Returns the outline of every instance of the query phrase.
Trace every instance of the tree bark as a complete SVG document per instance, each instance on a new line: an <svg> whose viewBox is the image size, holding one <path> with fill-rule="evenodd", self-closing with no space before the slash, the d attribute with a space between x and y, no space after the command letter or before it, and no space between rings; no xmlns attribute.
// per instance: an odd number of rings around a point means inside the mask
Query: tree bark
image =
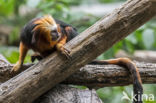
<svg viewBox="0 0 156 103"><path fill-rule="evenodd" d="M132 81L130 73L125 68L115 65L87 65L83 67L75 73L62 82L60 83L63 84L81 85L82 85L86 86L90 88L98 88L106 86L123 86L127 85L132 84ZM140 73L142 80L143 83L152 83L150 84L156 83L156 64L139 62L135 62ZM13 66L14 65L7 63L9 62L4 59L6 58L1 59L2 56L0 54L0 81L1 83L6 81L15 76L16 74L13 75L10 73ZM26 64L28 65L24 65L22 69L23 70L27 69L33 65L34 64ZM6 62L3 62L4 61Z"/></svg>
<svg viewBox="0 0 156 103"><path fill-rule="evenodd" d="M34 103L103 103L98 97L95 90L87 90L89 89L83 90L79 89L71 87L72 86L61 85L57 85L57 86L49 91L45 94L43 95L33 102Z"/></svg>
<svg viewBox="0 0 156 103"><path fill-rule="evenodd" d="M0 103L29 103L31 102L57 84L64 80L79 69L79 68L83 66L94 59L109 48L115 43L125 37L133 31L149 20L156 15L156 1L154 0L128 0L125 4L120 7L122 8L117 9L109 15L107 17L103 18L96 23L88 29L76 37L68 43L66 45L67 48L71 49L71 59L68 59L64 56L57 52L54 53L45 59L33 66L26 70L22 73L18 75L4 83L0 85L1 92L0 93Z"/></svg>
<svg viewBox="0 0 156 103"><path fill-rule="evenodd" d="M60 103L60 100L63 103L85 103L83 102L90 103L103 103L99 97L97 95L95 90L94 89L90 90L86 89L87 90L83 90L76 88L71 87L73 86L61 85L56 85L58 86L54 86L56 87L50 90L46 93L41 96L32 103ZM2 82L6 81L6 80L11 78L17 74L11 75L10 71L11 73L11 68L14 66L11 64L0 54L0 82ZM29 65L24 65L22 69L23 70L27 69L28 68L34 64L27 64Z"/></svg>

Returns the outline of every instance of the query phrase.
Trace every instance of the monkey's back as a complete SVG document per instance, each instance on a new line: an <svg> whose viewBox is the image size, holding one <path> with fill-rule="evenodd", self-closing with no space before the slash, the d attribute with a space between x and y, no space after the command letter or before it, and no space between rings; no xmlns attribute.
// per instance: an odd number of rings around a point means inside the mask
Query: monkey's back
<svg viewBox="0 0 156 103"><path fill-rule="evenodd" d="M33 46L32 43L33 30L36 25L37 24L32 23L36 20L40 18L36 18L34 19L33 19L26 24L22 30L20 34L20 41L24 43L27 47L31 48Z"/></svg>

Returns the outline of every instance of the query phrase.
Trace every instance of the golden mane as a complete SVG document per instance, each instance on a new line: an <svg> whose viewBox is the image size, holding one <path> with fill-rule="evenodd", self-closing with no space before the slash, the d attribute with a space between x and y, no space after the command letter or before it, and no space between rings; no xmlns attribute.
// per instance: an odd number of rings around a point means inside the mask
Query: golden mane
<svg viewBox="0 0 156 103"><path fill-rule="evenodd" d="M40 30L43 32L47 32L47 31L51 30L52 26L56 25L56 23L52 16L51 15L47 15L35 21L34 24L38 24L37 25L33 30L33 31Z"/></svg>

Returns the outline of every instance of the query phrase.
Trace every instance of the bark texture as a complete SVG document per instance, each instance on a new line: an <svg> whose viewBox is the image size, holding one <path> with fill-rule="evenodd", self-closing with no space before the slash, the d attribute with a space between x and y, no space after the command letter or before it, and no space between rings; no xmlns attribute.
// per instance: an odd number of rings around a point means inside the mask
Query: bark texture
<svg viewBox="0 0 156 103"><path fill-rule="evenodd" d="M60 83L63 84L81 85L84 85L90 88L98 88L106 86L123 86L127 85L132 84L131 74L125 68L115 65L87 65L83 67L75 73L62 82ZM135 62L139 70L142 80L143 83L148 83L153 84L151 83L156 83L156 64L150 63L139 62ZM0 55L0 81L1 83L6 81L15 76L16 74L13 75L10 73L13 66L13 65L8 62L3 56L2 60ZM33 65L34 64L26 64L28 65L24 65L22 69L23 70L27 69ZM3 62L4 60L5 62L5 63Z"/></svg>
<svg viewBox="0 0 156 103"><path fill-rule="evenodd" d="M83 90L75 88L71 87L73 86L61 85L56 85L58 86L54 86L56 87L50 90L46 93L41 96L32 103L61 103L59 102L66 103L103 103L99 97L97 96L96 91L92 89L93 90L87 90L89 89ZM11 75L10 71L11 73L11 68L14 66L11 64L0 54L0 82L2 82L6 81L6 80L11 78L17 74ZM24 70L30 67L31 66L33 65L31 64L27 65L24 65L22 69L23 70Z"/></svg>
<svg viewBox="0 0 156 103"><path fill-rule="evenodd" d="M57 86L42 96L38 99L33 102L34 103L103 103L98 97L95 90L79 90L81 89L74 88L70 86L62 85L57 85Z"/></svg>
<svg viewBox="0 0 156 103"><path fill-rule="evenodd" d="M83 66L94 59L109 48L115 43L125 37L133 31L149 20L156 15L156 1L154 0L128 0L125 4L120 7L122 8L117 9L109 15L107 17L103 18L79 35L70 41L66 46L67 48L71 49L71 59L68 59L64 56L57 52L54 53L45 59L21 73L4 83L0 85L1 92L0 95L0 103L30 103L41 95L46 92L57 84L64 80L79 69L79 68Z"/></svg>

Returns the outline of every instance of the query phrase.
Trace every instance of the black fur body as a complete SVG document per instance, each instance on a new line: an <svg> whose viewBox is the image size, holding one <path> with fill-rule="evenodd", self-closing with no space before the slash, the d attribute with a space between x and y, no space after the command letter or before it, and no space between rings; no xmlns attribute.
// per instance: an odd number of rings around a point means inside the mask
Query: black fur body
<svg viewBox="0 0 156 103"><path fill-rule="evenodd" d="M33 29L38 25L34 23L35 21L41 19L42 17L38 18L35 18L26 24L22 30L20 36L20 41L24 43L22 44L24 44L35 51L37 51L34 43L32 43L33 36L34 34ZM71 25L59 20L55 19L56 24L59 24L60 26L62 36L65 35L67 36L67 42L74 38L74 37L78 35L76 28L75 28ZM68 27L72 28L70 32L70 34L64 29L67 27ZM51 52L56 50L55 46L54 48L50 49L51 50L46 50L47 52ZM39 32L41 31L36 31Z"/></svg>

